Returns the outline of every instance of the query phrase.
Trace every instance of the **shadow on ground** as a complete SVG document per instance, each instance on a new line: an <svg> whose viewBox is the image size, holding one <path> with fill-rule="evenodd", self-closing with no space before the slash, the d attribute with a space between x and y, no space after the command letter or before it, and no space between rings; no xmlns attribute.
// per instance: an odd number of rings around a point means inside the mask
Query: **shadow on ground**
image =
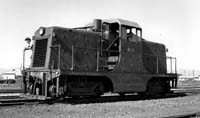
<svg viewBox="0 0 200 118"><path fill-rule="evenodd" d="M170 93L172 94L158 95L152 95L154 94L148 95L127 95L122 97L120 96L104 96L96 98L85 97L77 98L68 98L56 100L48 101L48 104L60 103L67 104L77 105L78 104L84 104L101 103L109 103L113 102L130 101L136 101L145 100L162 99L172 98L188 96L187 94L183 93L172 93L174 94Z"/></svg>

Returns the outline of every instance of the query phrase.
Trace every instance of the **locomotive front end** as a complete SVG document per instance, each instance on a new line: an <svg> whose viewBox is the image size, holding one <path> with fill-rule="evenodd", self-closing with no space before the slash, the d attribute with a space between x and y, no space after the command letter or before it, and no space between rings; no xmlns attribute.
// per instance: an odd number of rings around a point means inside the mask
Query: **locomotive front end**
<svg viewBox="0 0 200 118"><path fill-rule="evenodd" d="M27 49L32 50L31 63L31 65L27 68L24 67L23 71L24 83L24 93L33 95L38 98L43 98L45 99L51 96L58 96L55 94L57 90L58 92L58 86L57 77L59 77L59 72L60 74L59 67L59 45L52 45L52 36L53 38L52 28L48 28L40 27L35 33L32 39L33 40L33 44L30 48L25 48L24 53ZM51 57L51 62L50 60Z"/></svg>

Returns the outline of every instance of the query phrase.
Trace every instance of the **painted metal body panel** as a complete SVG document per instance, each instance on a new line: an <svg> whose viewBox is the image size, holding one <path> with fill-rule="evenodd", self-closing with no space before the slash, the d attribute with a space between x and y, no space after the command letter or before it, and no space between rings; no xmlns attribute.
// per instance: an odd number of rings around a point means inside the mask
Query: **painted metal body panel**
<svg viewBox="0 0 200 118"><path fill-rule="evenodd" d="M52 40L52 45L60 45L61 49L60 50L60 69L63 70L72 70L72 68L73 66L73 71L96 71L97 61L97 55L98 43L100 39L99 33L90 32L86 32L82 31L69 29L59 28L54 28L53 33L54 31L55 35ZM54 58L57 56L51 56L51 59L49 60L55 60ZM57 54L59 53L55 53L53 54ZM73 65L72 65L72 61L73 61ZM73 54L72 52L73 49ZM51 65L53 62L50 64ZM72 58L73 55L73 59Z"/></svg>
<svg viewBox="0 0 200 118"><path fill-rule="evenodd" d="M97 71L97 52L99 49L99 43L101 39L100 33L76 30L56 27L52 27L48 35L53 37L48 38L50 43L48 43L48 47L49 47L47 56L49 56L48 60L49 64L47 64L49 69L59 69L61 75L78 75L101 76L106 76L113 82L114 92L126 92L141 91L145 91L148 80L154 76L151 74L164 74L166 70L166 64L164 57L159 64L159 69L159 73L156 73L156 57L161 57L161 56L165 57L165 51L164 53L165 47L161 44L155 43L142 40L137 40L138 37L134 37L136 42L132 42L124 39L121 40L121 51L120 62L116 69L109 71L101 70ZM55 47L59 45L61 48ZM60 55L58 54L60 50Z"/></svg>
<svg viewBox="0 0 200 118"><path fill-rule="evenodd" d="M165 79L166 83L174 79L177 79L177 74L167 74L166 58L166 54L165 45L157 43L148 41L138 36L134 35L131 40L122 35L123 31L118 33L118 39L109 35L107 40L103 35L104 32L100 32L67 28L57 27L47 27L42 35L39 33L40 29L36 31L33 40L34 40L33 47L33 56L32 63L30 69L26 70L29 74L35 78L42 80L43 85L41 86L42 90L42 95L47 96L47 90L49 89L47 84L51 79L51 83L52 87L56 86L57 95L59 90L60 89L66 88L68 77L78 77L87 77L90 79L98 80L96 81L89 81L86 85L93 83L96 84L90 88L96 89L95 88L99 81L103 83L105 78L111 81L113 88L112 92L120 93L143 92L147 91L147 85L149 81L153 78ZM117 21L115 20L105 21L108 23L113 23L117 22L121 25L129 25L140 29L140 27L137 23L133 22L128 22L125 20L118 19ZM77 92L81 92L78 87L73 90L77 89ZM75 81L68 85L71 86L75 83ZM60 83L59 79L66 83ZM60 84L64 88L59 88ZM58 80L57 82L53 82L54 80ZM119 46L116 49L115 46ZM85 91L88 90L89 86ZM119 30L121 30L119 26Z"/></svg>

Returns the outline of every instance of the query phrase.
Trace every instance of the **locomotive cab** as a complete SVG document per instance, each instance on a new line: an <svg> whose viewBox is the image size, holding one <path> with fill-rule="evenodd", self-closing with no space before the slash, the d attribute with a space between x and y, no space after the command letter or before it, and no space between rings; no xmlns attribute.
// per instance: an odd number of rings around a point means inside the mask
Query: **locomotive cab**
<svg viewBox="0 0 200 118"><path fill-rule="evenodd" d="M126 48L128 48L129 51L131 48L132 47L127 47L132 43L125 45L127 44L123 42L127 42L127 40L131 41L132 42L136 42L141 41L142 37L142 30L138 24L134 22L127 21L122 19L110 19L108 20L104 20L102 26L102 33L101 54L105 54L103 50L107 51L108 49L108 55L107 53L108 58L108 62L107 60L108 66L108 70L112 70L116 68L119 64L121 59L121 51Z"/></svg>

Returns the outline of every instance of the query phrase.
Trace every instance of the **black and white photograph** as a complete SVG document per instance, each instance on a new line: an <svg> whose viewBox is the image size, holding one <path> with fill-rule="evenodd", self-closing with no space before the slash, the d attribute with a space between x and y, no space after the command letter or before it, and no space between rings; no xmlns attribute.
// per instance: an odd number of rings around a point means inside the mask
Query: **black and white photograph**
<svg viewBox="0 0 200 118"><path fill-rule="evenodd" d="M200 0L0 0L0 73L0 118L195 118L200 117L200 57L198 51L200 51L200 6Z"/></svg>

